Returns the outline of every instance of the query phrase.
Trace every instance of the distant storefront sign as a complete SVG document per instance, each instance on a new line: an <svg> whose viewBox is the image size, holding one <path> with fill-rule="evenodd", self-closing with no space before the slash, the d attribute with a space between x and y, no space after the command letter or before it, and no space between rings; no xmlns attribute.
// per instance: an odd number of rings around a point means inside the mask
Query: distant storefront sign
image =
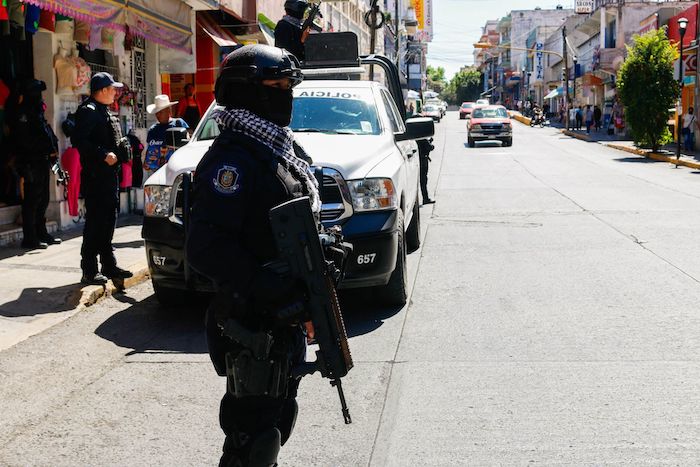
<svg viewBox="0 0 700 467"><path fill-rule="evenodd" d="M543 54L542 50L544 49L544 43L538 42L535 47L536 51L535 58L535 81L544 81L544 71Z"/></svg>
<svg viewBox="0 0 700 467"><path fill-rule="evenodd" d="M578 14L588 14L593 12L594 8L594 0L575 0L575 12Z"/></svg>

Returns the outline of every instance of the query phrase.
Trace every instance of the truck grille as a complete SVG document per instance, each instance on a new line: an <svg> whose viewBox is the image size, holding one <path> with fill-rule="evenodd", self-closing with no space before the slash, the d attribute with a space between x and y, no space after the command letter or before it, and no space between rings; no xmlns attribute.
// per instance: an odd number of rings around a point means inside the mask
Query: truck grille
<svg viewBox="0 0 700 467"><path fill-rule="evenodd" d="M340 173L333 169L323 168L323 186L320 191L322 204L321 221L326 222L339 221L352 215L352 206L348 189ZM173 187L175 194L174 203L171 205L173 214L170 220L182 224L183 202L182 175L179 175L175 180Z"/></svg>

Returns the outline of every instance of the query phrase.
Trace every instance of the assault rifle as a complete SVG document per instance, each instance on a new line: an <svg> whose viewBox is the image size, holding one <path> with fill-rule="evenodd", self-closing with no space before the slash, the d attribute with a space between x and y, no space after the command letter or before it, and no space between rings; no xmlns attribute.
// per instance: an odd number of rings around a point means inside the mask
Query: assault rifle
<svg viewBox="0 0 700 467"><path fill-rule="evenodd" d="M314 24L316 17L317 16L321 18L323 17L320 11L320 6L321 2L311 3L311 7L307 16L301 27L302 35L302 43L304 43L308 34L310 29L313 29L320 33L320 28Z"/></svg>
<svg viewBox="0 0 700 467"><path fill-rule="evenodd" d="M331 231L320 238L316 222L312 213L308 197L302 197L284 203L270 210L270 220L280 259L288 262L292 277L306 285L309 311L314 330L314 335L319 348L316 361L303 364L293 370L294 375L298 377L320 371L322 377L329 378L338 391L345 423L351 423L351 417L346 403L341 380L353 366L344 323L337 296L335 283L343 272L337 269L333 261L327 261L322 244L328 249L351 249L351 245L343 244L338 231Z"/></svg>

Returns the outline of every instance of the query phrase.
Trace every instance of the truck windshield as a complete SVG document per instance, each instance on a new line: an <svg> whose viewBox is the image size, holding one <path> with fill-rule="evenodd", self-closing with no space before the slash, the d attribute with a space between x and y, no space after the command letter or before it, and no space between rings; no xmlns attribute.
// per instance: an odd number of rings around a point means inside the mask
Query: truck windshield
<svg viewBox="0 0 700 467"><path fill-rule="evenodd" d="M368 95L369 99L363 99L353 92L319 91L303 90L295 94L292 118L290 129L296 132L316 132L334 134L377 135L381 133L377 112L372 95Z"/></svg>
<svg viewBox="0 0 700 467"><path fill-rule="evenodd" d="M487 108L485 109L476 109L473 111L472 118L476 119L481 118L508 118L506 110L502 108L498 108L492 109Z"/></svg>

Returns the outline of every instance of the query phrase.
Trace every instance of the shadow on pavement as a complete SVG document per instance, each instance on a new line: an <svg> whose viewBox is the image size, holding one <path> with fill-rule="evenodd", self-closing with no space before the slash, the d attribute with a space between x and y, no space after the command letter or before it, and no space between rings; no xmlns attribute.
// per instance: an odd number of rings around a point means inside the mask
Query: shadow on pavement
<svg viewBox="0 0 700 467"><path fill-rule="evenodd" d="M113 315L95 330L96 335L126 349L132 349L125 355L131 355L143 353L173 353L196 354L207 353L207 348L204 327L204 307L196 306L186 309L162 309L153 295L139 302L125 295L114 295L115 299L123 302L132 304L129 308Z"/></svg>
<svg viewBox="0 0 700 467"><path fill-rule="evenodd" d="M132 305L126 309L113 315L95 330L96 335L111 342L120 347L131 350L125 355L132 355L144 353L178 353L193 354L208 353L207 348L204 324L205 304L199 304L184 308L162 309L153 295L139 302L125 294L114 294L113 299ZM348 337L363 335L374 331L383 325L384 321L400 312L402 307L383 308L368 304L373 303L371 293L353 291L352 295L341 292L340 299Z"/></svg>
<svg viewBox="0 0 700 467"><path fill-rule="evenodd" d="M642 163L649 164L656 164L654 163L666 164L666 162L656 160L640 156L632 157L617 158L613 160L620 162Z"/></svg>
<svg viewBox="0 0 700 467"><path fill-rule="evenodd" d="M34 316L43 314L61 312L71 310L77 306L80 299L82 285L78 283L52 288L33 287L23 289L20 295L17 299L0 305L0 316L11 318L26 316Z"/></svg>
<svg viewBox="0 0 700 467"><path fill-rule="evenodd" d="M136 248L136 249L140 248L144 246L144 244L143 240L134 240L136 241L126 242L113 242L113 247L118 249L121 248Z"/></svg>
<svg viewBox="0 0 700 467"><path fill-rule="evenodd" d="M359 291L353 290L351 293L347 291L341 291L339 297L347 332L348 337L353 337L371 333L383 325L385 320L399 313L404 307L397 307L383 308L373 304L371 292L367 291Z"/></svg>

